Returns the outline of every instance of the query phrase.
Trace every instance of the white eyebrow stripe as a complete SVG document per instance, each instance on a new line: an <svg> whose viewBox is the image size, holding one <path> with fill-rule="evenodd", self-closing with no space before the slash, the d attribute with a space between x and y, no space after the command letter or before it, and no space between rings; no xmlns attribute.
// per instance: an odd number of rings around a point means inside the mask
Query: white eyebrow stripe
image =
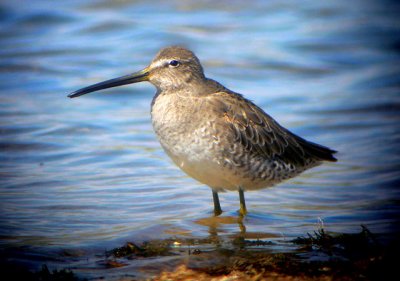
<svg viewBox="0 0 400 281"><path fill-rule="evenodd" d="M169 63L170 60L166 59L162 59L164 60L158 60L152 63L151 66L152 68L156 68L164 66L164 65Z"/></svg>
<svg viewBox="0 0 400 281"><path fill-rule="evenodd" d="M168 64L172 60L174 60L174 58L169 58L171 59L166 59L158 60L154 62L151 64L151 68L155 68L162 67ZM190 62L190 60L185 60L175 59L181 62Z"/></svg>

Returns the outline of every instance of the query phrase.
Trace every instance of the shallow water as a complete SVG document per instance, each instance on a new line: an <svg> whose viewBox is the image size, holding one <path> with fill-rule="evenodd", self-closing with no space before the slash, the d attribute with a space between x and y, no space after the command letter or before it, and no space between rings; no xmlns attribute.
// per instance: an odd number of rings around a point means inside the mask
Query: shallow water
<svg viewBox="0 0 400 281"><path fill-rule="evenodd" d="M22 247L26 260L36 262L60 249L84 248L88 252L120 246L124 242L176 236L203 237L213 234L234 236L242 230L237 222L238 196L235 192L219 195L224 212L221 220L212 219L212 198L210 189L189 178L172 164L160 147L151 127L149 109L155 89L149 84L139 84L112 89L71 100L66 97L68 93L96 82L130 73L145 67L161 47L173 44L184 44L196 52L203 64L207 75L254 101L287 128L308 139L338 150L338 162L324 164L274 188L245 193L250 214L244 220L248 237L258 237L276 241L275 250L287 250L284 241L313 231L321 225L331 232L358 232L362 223L374 233L391 236L398 232L400 165L400 74L400 39L399 4L391 1L324 1L306 1L300 5L290 1L255 1L250 4L239 1L173 1L168 3L139 1L73 1L55 6L52 1L35 1L35 5L28 5L23 1L3 1L0 5L0 198L0 245L2 249Z"/></svg>

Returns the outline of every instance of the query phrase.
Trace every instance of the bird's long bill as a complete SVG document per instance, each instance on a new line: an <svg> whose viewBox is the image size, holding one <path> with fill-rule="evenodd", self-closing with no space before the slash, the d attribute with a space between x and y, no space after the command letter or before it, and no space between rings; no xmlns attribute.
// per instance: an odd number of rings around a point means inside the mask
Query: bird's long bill
<svg viewBox="0 0 400 281"><path fill-rule="evenodd" d="M135 83L143 81L148 81L149 72L147 68L146 68L142 70L131 74L116 78L104 81L84 88L78 90L68 95L68 97L73 98L77 97L93 92L105 89L119 86L129 84Z"/></svg>

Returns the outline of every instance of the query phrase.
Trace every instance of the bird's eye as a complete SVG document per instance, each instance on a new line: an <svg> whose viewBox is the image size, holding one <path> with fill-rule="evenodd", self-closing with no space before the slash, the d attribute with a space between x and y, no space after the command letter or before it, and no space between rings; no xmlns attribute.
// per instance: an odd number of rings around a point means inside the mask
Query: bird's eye
<svg viewBox="0 0 400 281"><path fill-rule="evenodd" d="M179 66L180 64L181 63L177 60L171 60L169 63L170 66L175 67Z"/></svg>

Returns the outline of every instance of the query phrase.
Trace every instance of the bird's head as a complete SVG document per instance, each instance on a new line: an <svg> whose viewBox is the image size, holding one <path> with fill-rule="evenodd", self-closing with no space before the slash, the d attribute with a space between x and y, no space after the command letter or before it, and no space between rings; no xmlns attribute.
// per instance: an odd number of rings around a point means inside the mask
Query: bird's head
<svg viewBox="0 0 400 281"><path fill-rule="evenodd" d="M162 49L155 57L149 66L140 71L134 73L95 84L78 90L70 94L68 97L73 98L93 92L105 89L144 81L148 81L154 85L160 91L172 89L181 89L189 85L201 82L205 79L203 69L198 58L190 50L177 46L173 46Z"/></svg>

